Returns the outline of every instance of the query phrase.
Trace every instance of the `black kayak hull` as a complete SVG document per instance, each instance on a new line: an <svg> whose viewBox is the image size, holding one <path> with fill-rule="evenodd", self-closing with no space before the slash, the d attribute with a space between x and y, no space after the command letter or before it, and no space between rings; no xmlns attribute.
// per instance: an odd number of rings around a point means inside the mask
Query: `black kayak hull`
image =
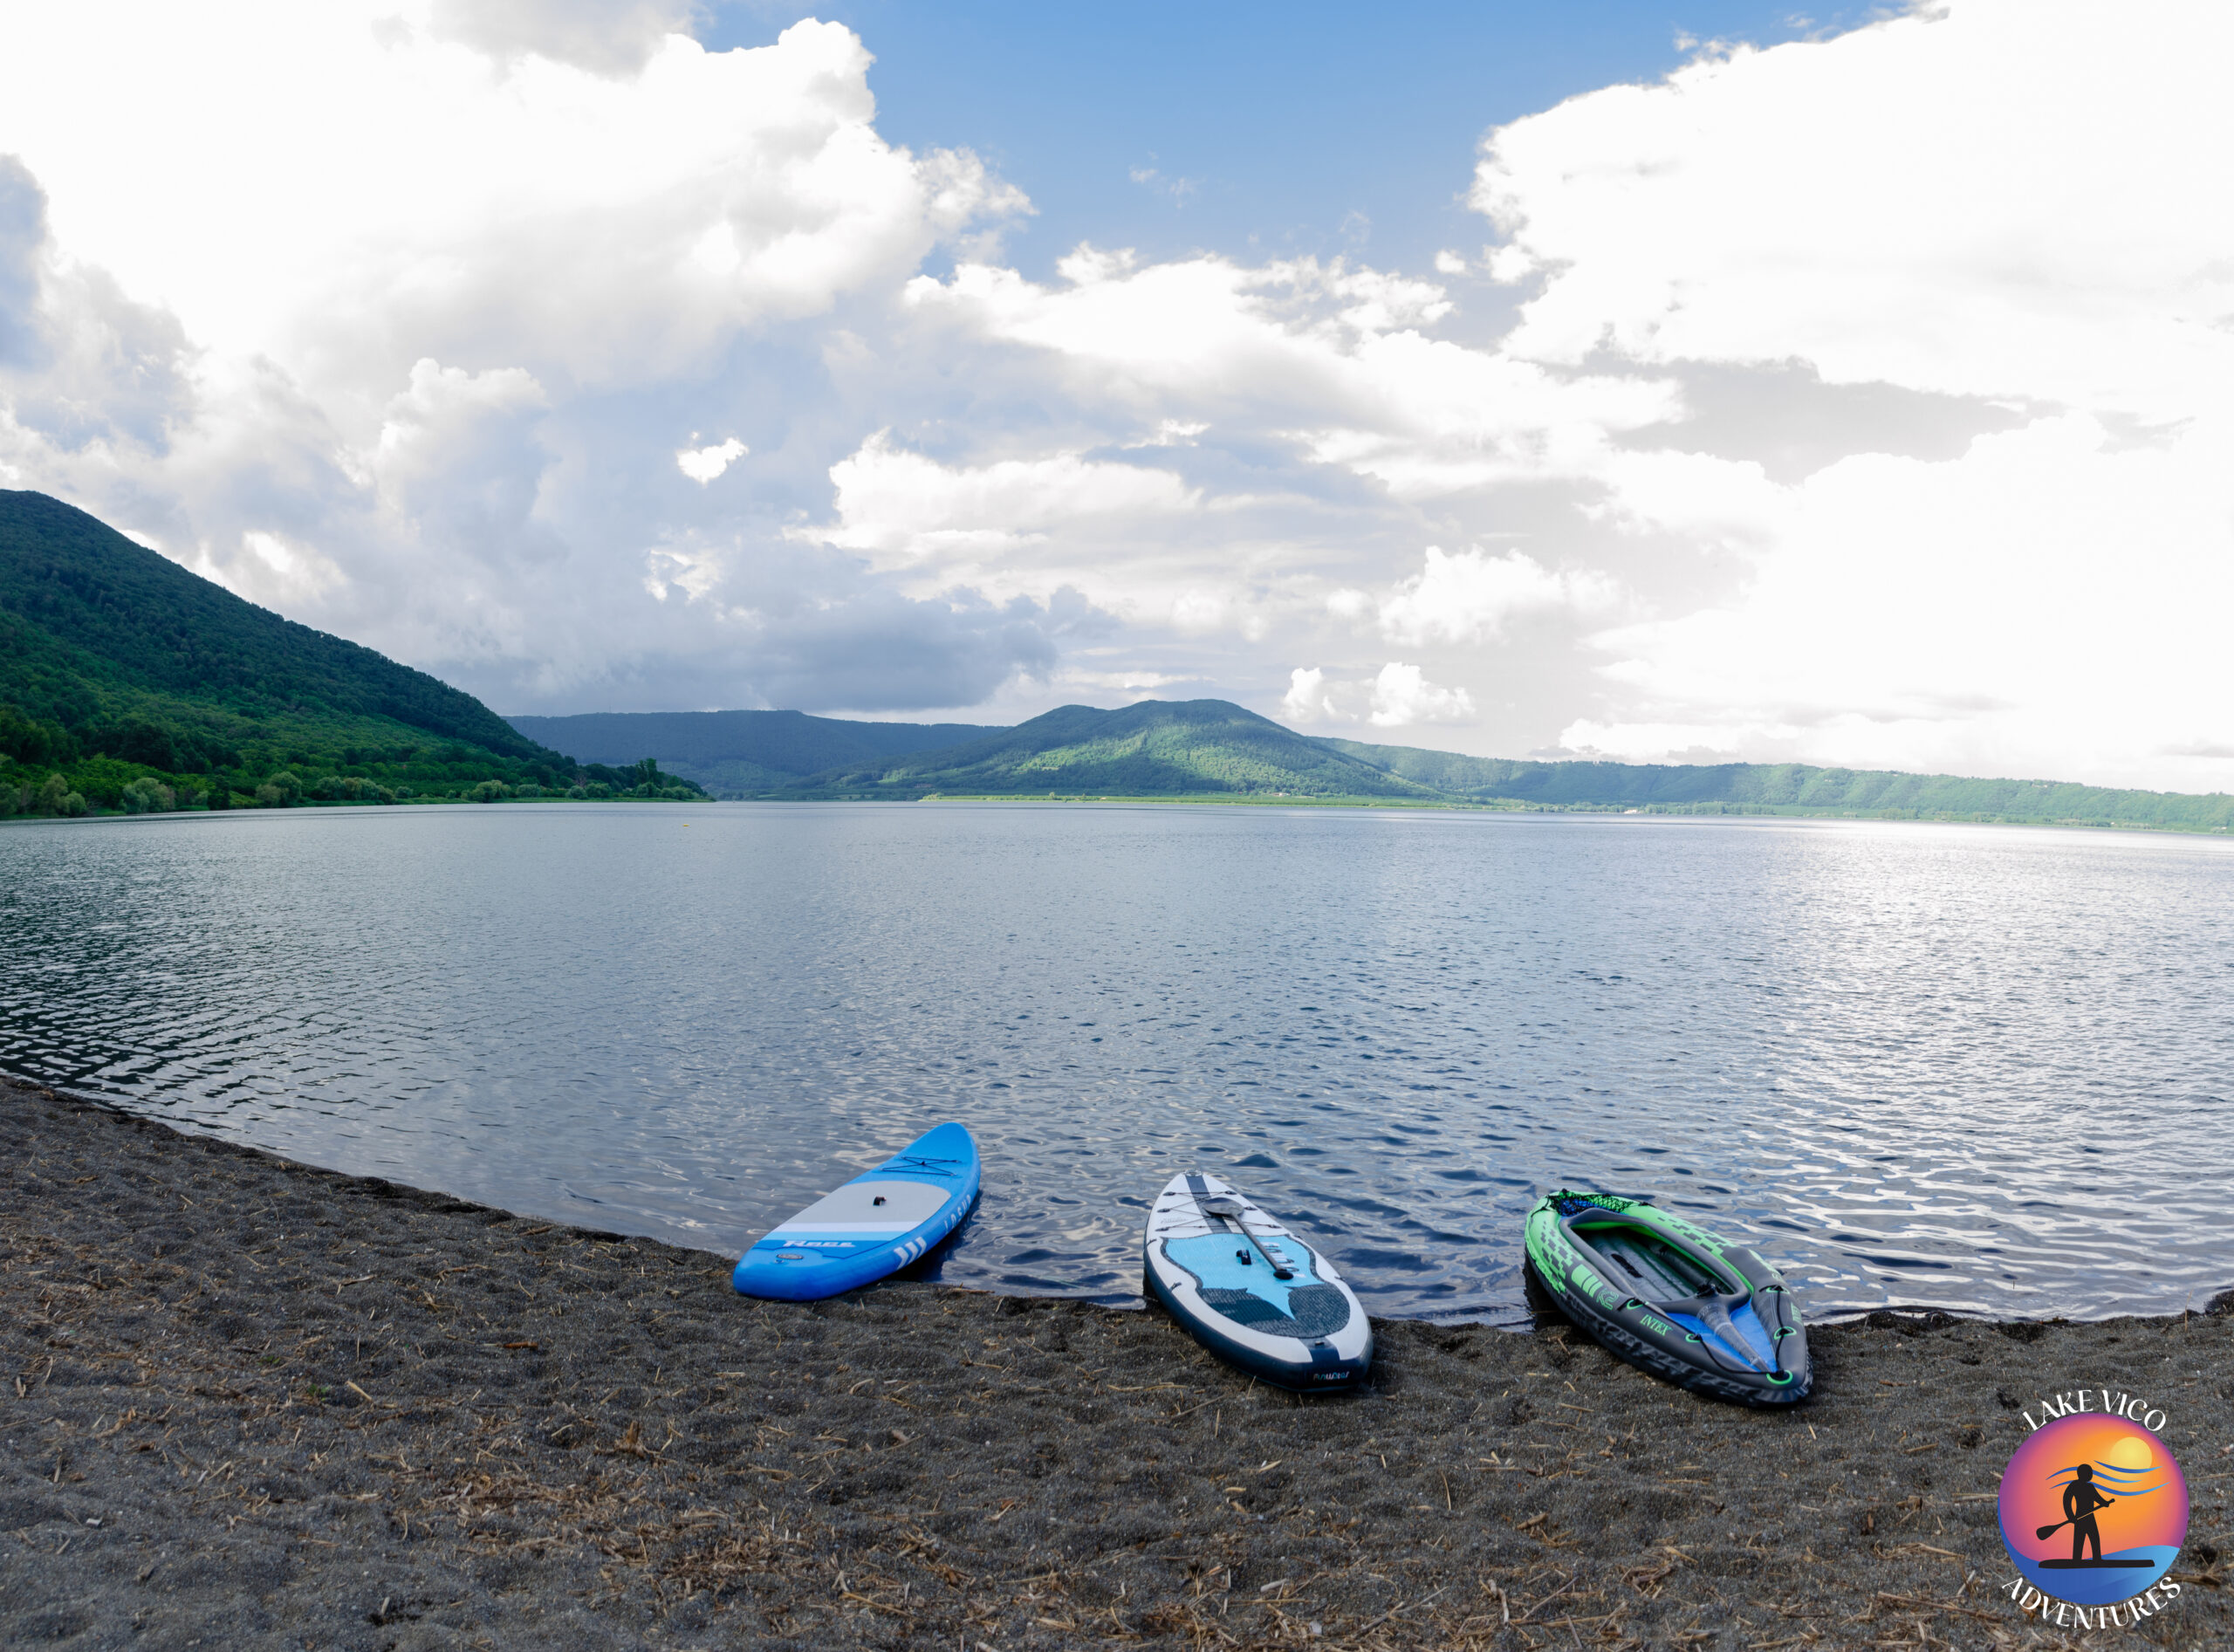
<svg viewBox="0 0 2234 1652"><path fill-rule="evenodd" d="M1643 1202L1619 1196L1559 1194L1542 1201L1529 1216L1525 1275L1530 1296L1552 1306L1614 1354L1660 1379L1714 1400L1755 1408L1780 1409L1804 1400L1813 1389L1812 1365L1797 1307L1780 1275L1757 1253ZM1652 1299L1612 1285L1627 1264L1619 1246L1601 1249L1591 1242L1592 1230L1624 1226L1660 1248L1706 1287L1703 1294ZM1741 1336L1724 1308L1734 1308L1751 1333ZM1701 1312L1716 1313L1716 1324L1703 1323Z"/></svg>

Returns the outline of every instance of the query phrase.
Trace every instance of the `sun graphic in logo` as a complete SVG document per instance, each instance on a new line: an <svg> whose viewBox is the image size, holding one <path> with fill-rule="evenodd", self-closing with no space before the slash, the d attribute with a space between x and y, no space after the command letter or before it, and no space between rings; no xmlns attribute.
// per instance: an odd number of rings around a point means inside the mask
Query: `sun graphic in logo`
<svg viewBox="0 0 2234 1652"><path fill-rule="evenodd" d="M2039 1429L2018 1449L2003 1477L1998 1504L2002 1534L2011 1556L2024 1576L2039 1590L2075 1606L2104 1606L2121 1602L2151 1587L2169 1571L2186 1534L2189 1500L2183 1474L2171 1454L2152 1431L2122 1416L2097 1415L2067 1415Z"/></svg>

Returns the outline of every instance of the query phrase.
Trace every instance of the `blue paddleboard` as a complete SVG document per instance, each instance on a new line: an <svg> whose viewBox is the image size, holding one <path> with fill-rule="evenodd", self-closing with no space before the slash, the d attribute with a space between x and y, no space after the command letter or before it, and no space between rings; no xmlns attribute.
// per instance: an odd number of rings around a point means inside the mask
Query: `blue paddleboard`
<svg viewBox="0 0 2234 1652"><path fill-rule="evenodd" d="M733 1286L740 1294L775 1299L807 1300L826 1298L873 1282L917 1259L951 1233L970 1210L979 1191L981 1166L975 1142L963 1124L948 1121L924 1134L886 1162L855 1178L778 1226L743 1255L733 1274Z"/></svg>

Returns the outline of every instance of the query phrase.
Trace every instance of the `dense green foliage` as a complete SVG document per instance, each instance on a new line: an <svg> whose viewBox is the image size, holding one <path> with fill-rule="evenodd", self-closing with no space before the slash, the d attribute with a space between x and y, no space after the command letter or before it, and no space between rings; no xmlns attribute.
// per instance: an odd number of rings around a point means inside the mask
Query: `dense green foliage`
<svg viewBox="0 0 2234 1652"><path fill-rule="evenodd" d="M1005 732L997 727L955 723L867 723L819 717L791 710L733 710L708 712L588 714L567 716L516 716L508 720L523 736L583 762L629 761L635 753L651 752L671 770L718 792L756 796L780 791L797 780L825 770L875 764L883 759L943 748Z"/></svg>
<svg viewBox="0 0 2234 1652"><path fill-rule="evenodd" d="M1429 790L1327 747L1228 702L1206 700L1183 703L1145 702L1115 711L1067 706L984 738L913 757L828 770L775 795L833 797L920 797L927 795L1171 795L1422 799L1435 796Z"/></svg>
<svg viewBox="0 0 2234 1652"><path fill-rule="evenodd" d="M512 757L532 757L540 751L472 696L353 643L305 627L240 600L65 504L38 493L0 490L0 612L9 627L7 697L29 716L81 726L100 719L104 698L125 689L224 708L250 717L314 708L337 718L373 717Z"/></svg>
<svg viewBox="0 0 2234 1652"><path fill-rule="evenodd" d="M580 764L525 737L470 696L353 643L298 625L239 599L70 507L38 493L0 490L0 815L216 807L577 795L700 796L697 786L646 764L624 768Z"/></svg>
<svg viewBox="0 0 2234 1652"><path fill-rule="evenodd" d="M2143 826L2225 832L2234 826L2234 797L2155 792L2039 780L2001 780L1794 764L1653 765L1573 761L1538 762L1493 759L1332 739L1323 744L1453 798L1475 802L1518 802L1538 806L1634 808L1696 812L1762 812Z"/></svg>

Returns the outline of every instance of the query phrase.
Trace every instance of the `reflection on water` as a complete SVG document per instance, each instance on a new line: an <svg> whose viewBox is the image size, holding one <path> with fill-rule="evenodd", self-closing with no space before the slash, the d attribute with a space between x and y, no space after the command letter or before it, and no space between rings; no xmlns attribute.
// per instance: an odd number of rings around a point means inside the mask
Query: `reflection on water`
<svg viewBox="0 0 2234 1652"><path fill-rule="evenodd" d="M1789 1267L1817 1314L1905 1300L2031 1315L2176 1311L2234 1283L2231 1131L2234 846L2211 840L1902 825L1111 805L606 805L335 811L12 826L0 831L0 1066L312 1162L725 1252L942 1118L964 1120L985 1152L986 1199L942 1272L958 1283L1120 1298L1138 1289L1138 1229L1153 1193L1178 1168L1223 1169L1334 1255L1376 1313L1502 1316L1519 1305L1520 1217L1538 1189L1561 1183L1645 1191L1755 1242Z"/></svg>

